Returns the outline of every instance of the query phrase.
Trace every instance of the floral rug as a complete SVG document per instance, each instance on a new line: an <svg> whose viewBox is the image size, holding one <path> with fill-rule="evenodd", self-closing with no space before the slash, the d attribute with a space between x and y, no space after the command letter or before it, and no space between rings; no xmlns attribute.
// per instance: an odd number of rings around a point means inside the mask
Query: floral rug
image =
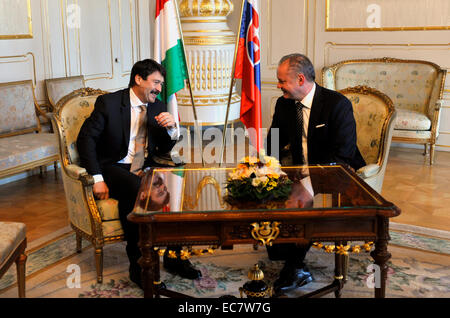
<svg viewBox="0 0 450 318"><path fill-rule="evenodd" d="M83 242L86 247L81 254L75 254L75 234L70 234L33 251L29 255L27 262L27 274L26 289L27 297L35 298L40 297L56 298L67 297L74 298L119 297L138 298L143 297L143 292L128 279L128 263L124 242L109 245L104 248L104 284L97 284L93 249L87 242ZM450 252L449 241L412 234L391 231L392 241L388 248L393 257L389 262L388 283L386 291L386 297L450 297ZM202 278L194 281L183 279L168 273L161 267L161 277L168 288L196 297L212 298L227 295L240 297L239 288L248 280L247 276L249 269L257 262L264 272L266 282L270 285L274 282L283 264L279 261L270 261L267 257L266 249L262 247L255 251L251 245L236 245L233 250L217 250L214 254L191 258L192 263L202 272ZM373 297L374 292L370 285L368 267L374 260L366 253L350 254L348 280L343 290L342 297ZM292 297L307 293L331 283L334 275L334 255L311 248L306 257L306 261L315 281L286 296ZM17 297L15 265L0 280L0 297ZM79 284L74 284L74 264L79 266ZM332 293L326 297L335 297Z"/></svg>

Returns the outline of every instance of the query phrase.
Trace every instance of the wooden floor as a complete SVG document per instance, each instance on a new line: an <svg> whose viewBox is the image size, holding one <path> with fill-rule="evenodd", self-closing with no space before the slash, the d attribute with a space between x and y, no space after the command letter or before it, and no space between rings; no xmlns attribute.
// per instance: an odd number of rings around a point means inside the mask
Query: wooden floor
<svg viewBox="0 0 450 318"><path fill-rule="evenodd" d="M392 148L389 155L387 167L382 190L382 196L386 199L396 204L402 211L401 215L393 219L394 222L436 229L441 230L450 231L450 152L436 152L435 161L433 166L428 165L429 157L422 155L423 151L415 149L397 148Z"/></svg>
<svg viewBox="0 0 450 318"><path fill-rule="evenodd" d="M383 187L382 195L388 200L395 203L402 211L401 215L392 220L398 223L413 225L441 230L450 231L450 152L437 152L435 163L431 168L427 162L428 156L423 156L421 150L400 148L392 148L390 154ZM27 226L27 235L29 243L37 239L68 226L66 202L60 172L56 180L53 171L46 173L42 178L38 175L0 186L0 220L24 222Z"/></svg>

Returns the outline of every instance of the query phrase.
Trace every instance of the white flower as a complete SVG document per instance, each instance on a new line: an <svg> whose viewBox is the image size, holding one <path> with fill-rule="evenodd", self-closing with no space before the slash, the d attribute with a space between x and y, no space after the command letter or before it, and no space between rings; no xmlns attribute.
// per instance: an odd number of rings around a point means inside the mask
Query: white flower
<svg viewBox="0 0 450 318"><path fill-rule="evenodd" d="M254 187L258 187L261 184L266 184L268 182L268 178L265 176L260 176L262 177L257 177L252 179L252 184Z"/></svg>
<svg viewBox="0 0 450 318"><path fill-rule="evenodd" d="M259 178L253 178L252 181L252 186L257 187L261 184L261 179Z"/></svg>

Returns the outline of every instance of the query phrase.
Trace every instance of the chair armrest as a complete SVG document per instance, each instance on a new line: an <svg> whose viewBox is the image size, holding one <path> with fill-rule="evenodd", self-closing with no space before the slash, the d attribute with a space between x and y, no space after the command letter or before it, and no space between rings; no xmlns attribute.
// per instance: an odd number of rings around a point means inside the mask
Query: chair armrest
<svg viewBox="0 0 450 318"><path fill-rule="evenodd" d="M83 175L87 174L87 173L86 169L74 164L70 164L65 167L67 172L71 178L80 179Z"/></svg>
<svg viewBox="0 0 450 318"><path fill-rule="evenodd" d="M70 177L81 181L84 187L85 186L91 186L95 183L94 180L93 176L87 173L86 169L74 164L70 164L65 167L65 169L67 173Z"/></svg>
<svg viewBox="0 0 450 318"><path fill-rule="evenodd" d="M381 166L374 164L370 164L368 165L367 165L358 169L356 173L362 178L368 178L373 176L379 172L381 168Z"/></svg>

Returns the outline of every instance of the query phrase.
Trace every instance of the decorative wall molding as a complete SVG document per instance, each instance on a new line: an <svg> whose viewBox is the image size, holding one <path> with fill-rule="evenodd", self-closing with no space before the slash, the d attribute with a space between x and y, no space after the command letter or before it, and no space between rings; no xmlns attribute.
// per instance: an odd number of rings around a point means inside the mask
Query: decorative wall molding
<svg viewBox="0 0 450 318"><path fill-rule="evenodd" d="M266 28L267 35L266 56L266 65L265 65L268 70L276 70L278 65L278 61L281 56L275 60L273 49L280 49L274 46L274 40L272 35L274 26L279 25L285 27L285 23L281 23L281 24L274 20L277 18L274 14L274 6L280 7L279 1L273 0L265 0L265 6L262 8L267 8L267 12L261 12L261 19L266 22L262 23L261 22L262 28ZM303 7L303 14L299 15L298 20L302 21L302 27L304 38L298 40L302 42L303 48L302 52L306 54L308 51L308 40L309 14L308 16L309 8L309 0L302 0L302 5L297 4L301 2L297 0L295 2L296 6L289 6L292 10L296 10L299 6Z"/></svg>
<svg viewBox="0 0 450 318"><path fill-rule="evenodd" d="M372 0L333 0L326 0L325 27L325 32L343 32L350 31L354 32L369 31L417 31L440 30L450 30L448 15L442 13L449 12L450 6L448 0L431 0L427 1L419 0L377 0L376 2Z"/></svg>
<svg viewBox="0 0 450 318"><path fill-rule="evenodd" d="M0 3L0 40L5 39L26 39L33 38L32 19L31 0L2 0Z"/></svg>
<svg viewBox="0 0 450 318"><path fill-rule="evenodd" d="M10 69L10 64L19 63L17 64L25 63L29 65L26 68L28 68L29 72L15 72L20 76L1 81L6 82L24 80L32 79L34 88L37 82L36 71L36 66L35 55L31 52L27 52L26 54L20 55L4 56L0 56L0 73L4 71L2 67L8 65ZM21 70L26 70L23 67ZM28 73L30 76L25 75Z"/></svg>

